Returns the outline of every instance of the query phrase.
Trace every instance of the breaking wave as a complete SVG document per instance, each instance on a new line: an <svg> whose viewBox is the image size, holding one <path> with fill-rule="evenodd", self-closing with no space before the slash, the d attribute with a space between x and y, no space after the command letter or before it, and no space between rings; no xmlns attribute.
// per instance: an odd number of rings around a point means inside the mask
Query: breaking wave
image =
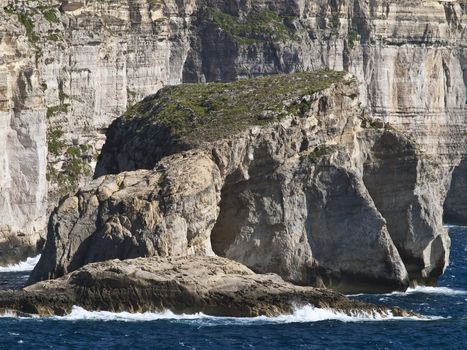
<svg viewBox="0 0 467 350"><path fill-rule="evenodd" d="M448 229L453 228L458 228L462 229L463 228L467 228L467 226L463 225L449 224L444 224L443 226Z"/></svg>
<svg viewBox="0 0 467 350"><path fill-rule="evenodd" d="M18 264L10 265L3 267L0 266L0 273L13 272L25 272L32 271L38 262L41 256L42 255L37 255L39 256L27 258L27 260L19 263Z"/></svg>
<svg viewBox="0 0 467 350"><path fill-rule="evenodd" d="M427 294L450 295L467 295L467 291L445 287L436 287L422 286L418 286L414 288L410 288L405 292L394 292L389 295L401 295L422 294Z"/></svg>
<svg viewBox="0 0 467 350"><path fill-rule="evenodd" d="M405 292L397 291L389 293L381 294L379 295L388 296L405 296L417 294L422 294L443 295L448 296L467 295L467 291L458 289L454 289L446 287L438 287L422 286L418 286L413 288L408 288ZM371 295L371 294L360 293L358 294L352 294L346 295L349 297L357 297Z"/></svg>
<svg viewBox="0 0 467 350"><path fill-rule="evenodd" d="M209 316L202 313L177 315L170 311L158 313L149 312L143 313L136 313L122 312L116 313L104 311L88 311L78 306L74 306L71 313L65 316L53 317L54 320L75 321L109 321L132 322L139 322L163 320L176 321L185 321L197 323L202 323L205 325L234 324L238 325L274 323L306 323L332 320L344 322L390 321L391 320L419 320L440 319L435 317L429 318L407 317L397 317L390 314L380 314L356 313L351 316L343 313L328 309L322 309L311 306L306 306L299 308L291 315L285 315L273 317L268 317L264 316L245 318L237 317L219 317Z"/></svg>

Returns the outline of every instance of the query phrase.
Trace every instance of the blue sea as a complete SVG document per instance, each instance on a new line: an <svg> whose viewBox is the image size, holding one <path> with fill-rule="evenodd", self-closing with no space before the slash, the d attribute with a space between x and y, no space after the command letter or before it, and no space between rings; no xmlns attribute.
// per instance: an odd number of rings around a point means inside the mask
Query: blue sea
<svg viewBox="0 0 467 350"><path fill-rule="evenodd" d="M427 320L395 318L385 319L371 319L362 315L351 317L310 307L297 310L294 315L271 318L262 317L247 319L209 317L204 315L175 315L169 312L158 314L153 313L139 314L90 312L76 307L70 316L51 318L17 318L6 315L0 316L0 349L290 349L467 349L467 227L450 226L452 249L450 266L435 288L423 287L409 290L405 293L396 293L380 295L359 295L351 297L374 302L400 306L431 317ZM32 260L14 269L0 269L0 288L18 287L27 279L28 269L36 261Z"/></svg>

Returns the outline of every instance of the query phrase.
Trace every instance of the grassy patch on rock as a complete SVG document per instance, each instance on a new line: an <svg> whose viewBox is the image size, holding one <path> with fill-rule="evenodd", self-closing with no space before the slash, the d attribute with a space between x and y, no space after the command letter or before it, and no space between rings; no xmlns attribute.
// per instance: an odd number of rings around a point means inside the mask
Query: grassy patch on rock
<svg viewBox="0 0 467 350"><path fill-rule="evenodd" d="M315 163L321 160L322 158L331 154L337 150L337 147L334 145L323 145L316 147L312 152L307 155L309 160Z"/></svg>
<svg viewBox="0 0 467 350"><path fill-rule="evenodd" d="M46 20L51 23L56 24L60 23L60 20L57 15L54 9L52 8L47 7L43 6L40 6L39 9L40 11L43 15Z"/></svg>
<svg viewBox="0 0 467 350"><path fill-rule="evenodd" d="M213 23L229 35L240 44L252 44L256 42L268 40L279 41L285 41L293 39L295 35L295 30L291 27L287 25L287 17L281 16L275 12L270 10L253 10L244 17L237 17L221 11L217 9L209 9L207 12L206 21Z"/></svg>
<svg viewBox="0 0 467 350"><path fill-rule="evenodd" d="M185 144L192 145L213 141L227 137L254 125L263 125L277 121L288 115L301 115L306 112L302 107L312 94L327 88L343 78L344 73L326 70L314 72L304 72L285 75L274 75L238 81L229 83L187 84L165 87L155 95L146 98L128 110L124 117L128 121L133 118L138 120L139 129L132 132L144 134L148 124L161 126L169 130L172 138L176 139Z"/></svg>
<svg viewBox="0 0 467 350"><path fill-rule="evenodd" d="M60 133L54 135L53 132L49 133L49 137L54 136L57 138L49 138L49 153L57 157L63 154L64 158L61 168L56 168L50 161L47 168L47 180L57 186L57 190L59 197L71 192L77 191L80 179L84 176L91 176L92 172L92 169L89 164L89 154L91 147L87 145L67 146L61 139L63 132L58 129Z"/></svg>
<svg viewBox="0 0 467 350"><path fill-rule="evenodd" d="M5 13L9 15L16 15L19 23L21 23L25 29L28 40L33 43L38 42L39 38L35 32L35 28L31 13L18 9L11 3L3 8Z"/></svg>

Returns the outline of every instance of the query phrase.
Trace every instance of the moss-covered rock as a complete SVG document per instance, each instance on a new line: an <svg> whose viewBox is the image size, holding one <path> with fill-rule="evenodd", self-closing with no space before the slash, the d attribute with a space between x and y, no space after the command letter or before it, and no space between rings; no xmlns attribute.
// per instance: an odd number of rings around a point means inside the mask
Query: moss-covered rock
<svg viewBox="0 0 467 350"><path fill-rule="evenodd" d="M198 145L203 142L210 142L227 137L235 133L255 125L262 125L278 120L287 115L304 113L303 104L307 102L305 97L330 87L334 83L339 82L345 73L333 71L323 70L316 72L308 72L285 75L275 75L244 80L228 83L188 84L166 87L156 94L145 99L131 108L125 115L124 119L140 119L144 121L135 132L145 133L147 124L158 124L168 129L173 137L186 144L193 145Z"/></svg>

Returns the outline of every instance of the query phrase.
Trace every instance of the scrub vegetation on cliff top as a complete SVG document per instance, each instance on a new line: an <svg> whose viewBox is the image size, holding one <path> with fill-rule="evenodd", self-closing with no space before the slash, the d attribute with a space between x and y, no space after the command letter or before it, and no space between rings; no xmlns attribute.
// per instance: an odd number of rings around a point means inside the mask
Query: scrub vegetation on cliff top
<svg viewBox="0 0 467 350"><path fill-rule="evenodd" d="M255 125L262 125L279 120L287 115L300 115L306 111L307 97L328 87L342 79L345 73L327 70L322 70L315 72L304 72L285 75L274 75L226 83L188 84L165 87L156 94L148 97L128 110L123 118L140 120L138 132L144 133L146 127L150 124L157 124L169 129L173 138L177 139L183 143L193 145L201 142L218 140Z"/></svg>

